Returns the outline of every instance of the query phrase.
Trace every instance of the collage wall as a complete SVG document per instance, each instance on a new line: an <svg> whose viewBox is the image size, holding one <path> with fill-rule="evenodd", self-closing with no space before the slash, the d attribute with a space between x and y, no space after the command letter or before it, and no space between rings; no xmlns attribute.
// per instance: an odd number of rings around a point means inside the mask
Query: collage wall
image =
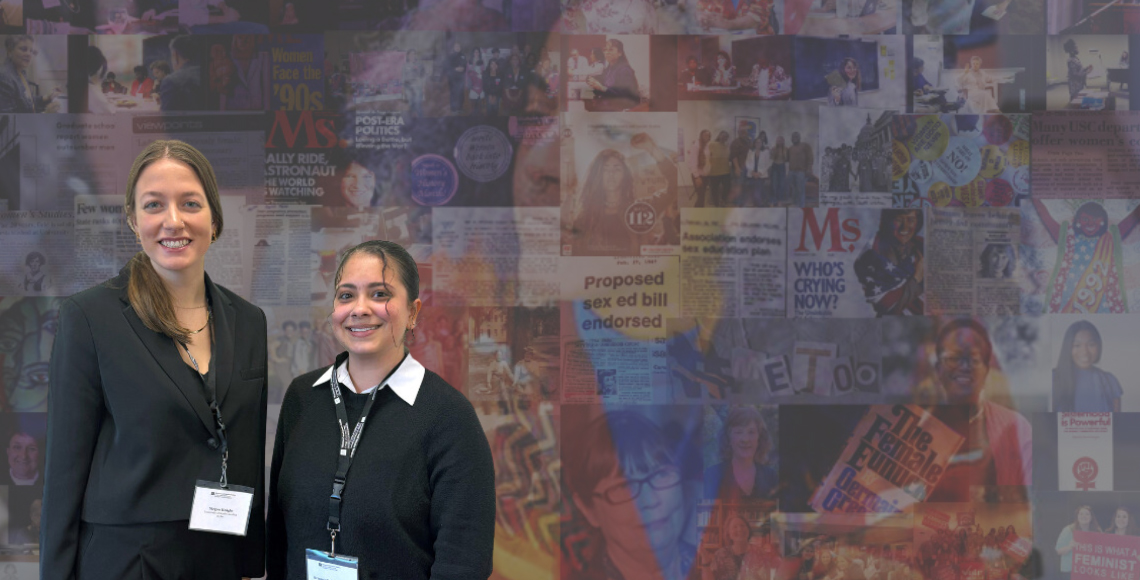
<svg viewBox="0 0 1140 580"><path fill-rule="evenodd" d="M293 377L331 362L341 350L327 326L338 254L367 239L390 239L408 248L420 266L424 307L410 352L473 402L492 450L496 474L495 579L897 580L1140 579L1140 366L1128 362L1140 343L1132 311L1140 302L1140 104L1132 103L1130 54L1140 47L1140 4L1109 0L0 0L0 433L8 464L0 486L0 579L36 579L49 361L61 299L116 275L138 249L122 208L128 169L138 151L153 139L184 139L207 154L219 178L227 227L206 258L209 276L264 309L269 321L269 446L284 392Z"/></svg>

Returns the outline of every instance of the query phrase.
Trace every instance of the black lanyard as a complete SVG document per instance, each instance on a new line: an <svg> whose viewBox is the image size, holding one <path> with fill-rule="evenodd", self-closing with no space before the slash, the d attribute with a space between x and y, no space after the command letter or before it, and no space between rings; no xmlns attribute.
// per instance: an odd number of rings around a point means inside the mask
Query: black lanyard
<svg viewBox="0 0 1140 580"><path fill-rule="evenodd" d="M214 363L216 362L216 338L214 334L214 326L212 317L208 323L210 335L211 349L211 367L205 374L201 373L199 365L189 350L186 344L176 341L185 351L203 385L205 398L215 422L217 437L220 442L220 448L222 452L222 459L220 485L224 488L228 487L227 471L229 451L228 446L227 432L217 399L216 376Z"/></svg>
<svg viewBox="0 0 1140 580"><path fill-rule="evenodd" d="M349 432L349 421L338 378L338 372L347 359L347 355L341 355L333 365L330 381L330 389L335 407L341 436L340 441L337 468L330 497L328 527L332 543L330 554L335 554L335 539L340 530L341 518L342 498L348 472L363 431L366 419L369 415L378 393L384 387L386 382L403 363L403 358L373 390L365 403L355 427Z"/></svg>

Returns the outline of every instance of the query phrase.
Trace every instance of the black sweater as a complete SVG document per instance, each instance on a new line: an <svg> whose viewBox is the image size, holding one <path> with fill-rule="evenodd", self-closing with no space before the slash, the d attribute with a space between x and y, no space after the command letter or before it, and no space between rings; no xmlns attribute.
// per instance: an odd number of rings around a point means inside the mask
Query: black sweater
<svg viewBox="0 0 1140 580"><path fill-rule="evenodd" d="M409 405L386 386L377 395L348 474L343 496L341 531L337 538L337 553L360 558L359 579L486 579L492 571L495 507L494 470L489 446L470 401L430 369L425 375L414 405ZM339 447L339 428L328 383L313 387L327 367L296 377L288 389L281 408L271 466L267 532L267 580L306 579L305 549L329 550L330 538L327 528L329 500ZM350 425L354 427L368 396L341 385Z"/></svg>

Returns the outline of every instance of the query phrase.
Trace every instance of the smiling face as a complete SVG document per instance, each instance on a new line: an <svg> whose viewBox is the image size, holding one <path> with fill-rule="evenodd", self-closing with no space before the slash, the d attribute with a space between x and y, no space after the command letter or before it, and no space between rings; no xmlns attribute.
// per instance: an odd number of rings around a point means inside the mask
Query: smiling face
<svg viewBox="0 0 1140 580"><path fill-rule="evenodd" d="M370 206L376 183L376 178L374 173L358 163L353 162L346 169L341 180L341 192L346 202L351 206L358 208L365 208Z"/></svg>
<svg viewBox="0 0 1140 580"><path fill-rule="evenodd" d="M989 370L989 364L984 340L971 328L960 328L945 336L940 347L940 352L936 366L940 381L950 403L976 403L983 387Z"/></svg>
<svg viewBox="0 0 1140 580"><path fill-rule="evenodd" d="M893 236L899 244L905 245L911 242L915 235L918 224L917 212L906 212L894 217L891 224L891 231Z"/></svg>
<svg viewBox="0 0 1140 580"><path fill-rule="evenodd" d="M854 79L858 72L858 68L857 64L853 61L847 61L844 67L844 72L847 79Z"/></svg>
<svg viewBox="0 0 1140 580"><path fill-rule="evenodd" d="M739 517L733 517L730 521L728 529L728 538L735 542L745 542L749 539L750 535L749 527L745 521Z"/></svg>
<svg viewBox="0 0 1140 580"><path fill-rule="evenodd" d="M1093 237L1098 235L1105 226L1105 222L1103 218L1088 212L1080 212L1076 218L1076 224L1081 233L1088 237Z"/></svg>
<svg viewBox="0 0 1140 580"><path fill-rule="evenodd" d="M729 440L733 457L737 459L752 461L755 456L759 441L760 433L756 423L751 421L746 424L734 426L729 429Z"/></svg>
<svg viewBox="0 0 1140 580"><path fill-rule="evenodd" d="M409 292L402 281L395 259L388 259L387 267L381 257L358 251L349 258L342 270L330 319L335 337L352 357L375 359L394 367L404 354L404 334L413 324L421 306L419 298L409 303Z"/></svg>
<svg viewBox="0 0 1140 580"><path fill-rule="evenodd" d="M981 69L982 61L981 57L975 56L970 59L970 69L973 71L978 71Z"/></svg>
<svg viewBox="0 0 1140 580"><path fill-rule="evenodd" d="M1071 353L1074 364L1081 369L1090 369L1099 359L1101 346L1091 332L1087 330L1079 330L1074 337Z"/></svg>
<svg viewBox="0 0 1140 580"><path fill-rule="evenodd" d="M11 438L8 445L7 452L9 467L15 477L21 479L31 479L36 476L38 471L39 449L35 439L30 435L23 433L16 433Z"/></svg>
<svg viewBox="0 0 1140 580"><path fill-rule="evenodd" d="M1116 531L1122 533L1128 529L1130 517L1128 512L1123 509L1118 509L1115 514L1114 521L1114 526Z"/></svg>
<svg viewBox="0 0 1140 580"><path fill-rule="evenodd" d="M17 69L22 71L28 69L35 54L33 42L28 40L24 40L17 42L13 49L7 52L8 59L14 64Z"/></svg>
<svg viewBox="0 0 1140 580"><path fill-rule="evenodd" d="M1092 521L1092 515L1090 510L1086 508L1082 508L1078 511L1077 518L1077 522L1079 526L1083 529L1087 529Z"/></svg>
<svg viewBox="0 0 1140 580"><path fill-rule="evenodd" d="M129 216L144 251L150 259L156 271L165 279L172 280L183 273L204 270L205 255L211 243L214 227L212 215L202 183L188 164L164 157L152 163L142 171L136 183L134 207Z"/></svg>

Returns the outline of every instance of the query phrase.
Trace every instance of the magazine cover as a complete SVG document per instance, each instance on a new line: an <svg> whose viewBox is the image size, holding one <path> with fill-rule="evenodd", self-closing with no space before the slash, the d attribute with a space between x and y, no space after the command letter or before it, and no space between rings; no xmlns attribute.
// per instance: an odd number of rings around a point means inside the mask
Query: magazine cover
<svg viewBox="0 0 1140 580"><path fill-rule="evenodd" d="M562 181L562 256L630 256L675 253L680 240L680 219L677 197L678 164L676 115L663 113L622 114L612 113L571 113L564 114L561 148Z"/></svg>
<svg viewBox="0 0 1140 580"><path fill-rule="evenodd" d="M788 282L791 298L788 304L787 317L871 317L889 315L920 315L924 313L925 292L924 261L925 246L924 213L921 209L910 210L847 208L789 209L788 245L789 261Z"/></svg>

